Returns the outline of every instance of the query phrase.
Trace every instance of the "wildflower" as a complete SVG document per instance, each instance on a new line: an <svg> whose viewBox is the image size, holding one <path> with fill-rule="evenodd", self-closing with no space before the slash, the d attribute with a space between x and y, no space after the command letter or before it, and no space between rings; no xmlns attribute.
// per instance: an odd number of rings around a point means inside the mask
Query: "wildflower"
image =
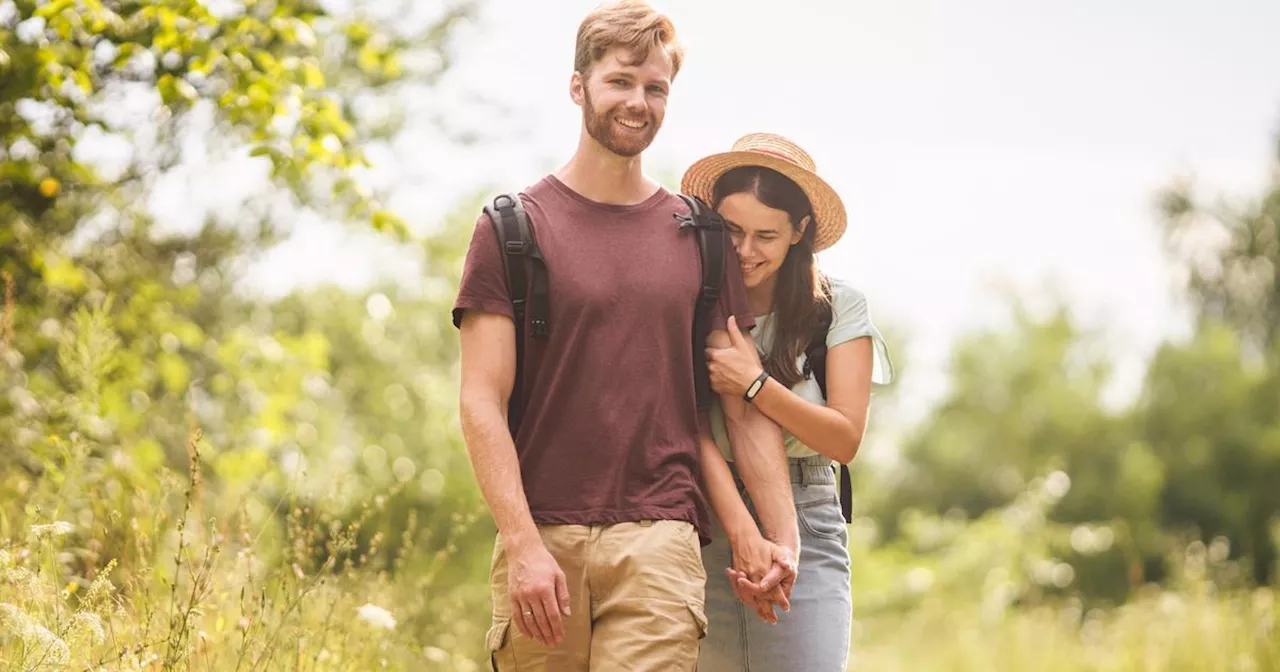
<svg viewBox="0 0 1280 672"><path fill-rule="evenodd" d="M52 523L40 525L33 525L30 530L32 535L38 540L63 536L74 531L74 526L70 523L63 521L56 521Z"/></svg>
<svg viewBox="0 0 1280 672"><path fill-rule="evenodd" d="M47 198L51 198L57 195L60 190L60 185L59 181L53 178L46 178L40 182L39 187L40 193Z"/></svg>
<svg viewBox="0 0 1280 672"><path fill-rule="evenodd" d="M39 578L28 569L20 567L0 571L0 580L7 582L18 595L30 598L41 594L42 590Z"/></svg>
<svg viewBox="0 0 1280 672"><path fill-rule="evenodd" d="M101 644L105 639L105 633L104 628L98 616L90 612L80 611L75 614L72 619L71 630L76 634L95 645Z"/></svg>
<svg viewBox="0 0 1280 672"><path fill-rule="evenodd" d="M396 620L392 614L384 608L371 604L365 604L357 609L358 615L369 624L375 627L390 630L394 629L396 625Z"/></svg>
<svg viewBox="0 0 1280 672"><path fill-rule="evenodd" d="M70 649L66 643L42 625L13 605L6 603L0 603L0 625L4 626L2 631L15 633L24 650L33 652L36 657L51 667L56 668L67 664L70 658Z"/></svg>

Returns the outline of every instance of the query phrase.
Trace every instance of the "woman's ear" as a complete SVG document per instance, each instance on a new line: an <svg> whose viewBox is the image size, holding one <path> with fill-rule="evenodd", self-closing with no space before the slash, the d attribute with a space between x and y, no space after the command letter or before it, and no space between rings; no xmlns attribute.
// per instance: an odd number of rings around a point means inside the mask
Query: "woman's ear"
<svg viewBox="0 0 1280 672"><path fill-rule="evenodd" d="M799 226L794 228L791 243L793 246L799 242L803 238L804 234L808 227L812 222L812 218L810 215L806 215L800 222Z"/></svg>

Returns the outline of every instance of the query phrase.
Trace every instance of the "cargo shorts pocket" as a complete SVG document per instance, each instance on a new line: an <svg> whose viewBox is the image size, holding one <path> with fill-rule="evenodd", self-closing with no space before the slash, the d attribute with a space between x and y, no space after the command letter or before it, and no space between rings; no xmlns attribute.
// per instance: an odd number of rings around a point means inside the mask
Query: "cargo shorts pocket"
<svg viewBox="0 0 1280 672"><path fill-rule="evenodd" d="M699 640L704 639L708 633L708 619L705 612L705 608L703 604L688 600L687 605L688 609L692 616L697 629Z"/></svg>
<svg viewBox="0 0 1280 672"><path fill-rule="evenodd" d="M516 670L514 655L511 649L511 643L509 635L511 624L508 618L494 620L486 635L486 647L489 653L491 667L494 672L510 672Z"/></svg>

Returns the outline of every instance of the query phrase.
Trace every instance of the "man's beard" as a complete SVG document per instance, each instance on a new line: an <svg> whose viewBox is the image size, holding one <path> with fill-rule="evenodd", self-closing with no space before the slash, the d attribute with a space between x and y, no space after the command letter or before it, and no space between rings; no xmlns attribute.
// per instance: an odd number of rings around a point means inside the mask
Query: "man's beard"
<svg viewBox="0 0 1280 672"><path fill-rule="evenodd" d="M620 130L614 125L613 116L620 116L631 120L631 115L619 114L620 108L614 108L603 113L598 113L588 92L584 88L584 100L583 113L586 130L591 137L611 152L624 157L633 157L644 151L652 142L656 135L659 126L653 117L648 115L645 119L647 126L641 134L630 133Z"/></svg>

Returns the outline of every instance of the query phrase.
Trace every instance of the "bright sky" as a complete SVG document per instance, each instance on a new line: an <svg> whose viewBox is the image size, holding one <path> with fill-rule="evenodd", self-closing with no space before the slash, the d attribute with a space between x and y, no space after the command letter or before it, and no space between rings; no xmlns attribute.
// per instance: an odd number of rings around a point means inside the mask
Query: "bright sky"
<svg viewBox="0 0 1280 672"><path fill-rule="evenodd" d="M843 240L820 259L826 271L851 281L868 295L875 320L909 337L909 374L901 381L904 410L915 416L944 389L946 354L955 336L1002 317L996 287L1006 283L1033 292L1049 286L1066 297L1087 325L1103 328L1123 360L1118 397L1134 389L1150 348L1182 325L1172 299L1172 276L1163 261L1153 203L1156 190L1178 175L1191 173L1211 192L1253 193L1264 181L1280 120L1280 3L1269 0L1137 0L945 1L941 0L855 1L670 0L654 4L673 15L688 55L673 91L664 127L645 159L654 176L675 176L700 155L726 149L745 132L766 131L787 135L807 149L846 202L851 226ZM490 0L466 36L447 87L413 109L449 115L458 125L506 140L460 149L444 144L429 123L406 135L393 154L381 157L383 178L403 187L395 203L414 225L426 228L474 188L522 188L559 166L574 150L581 116L567 96L575 30L595 1ZM379 249L321 229L272 256L255 274L268 292L323 279L356 284L387 264ZM510 108L505 116L464 102L474 93Z"/></svg>

